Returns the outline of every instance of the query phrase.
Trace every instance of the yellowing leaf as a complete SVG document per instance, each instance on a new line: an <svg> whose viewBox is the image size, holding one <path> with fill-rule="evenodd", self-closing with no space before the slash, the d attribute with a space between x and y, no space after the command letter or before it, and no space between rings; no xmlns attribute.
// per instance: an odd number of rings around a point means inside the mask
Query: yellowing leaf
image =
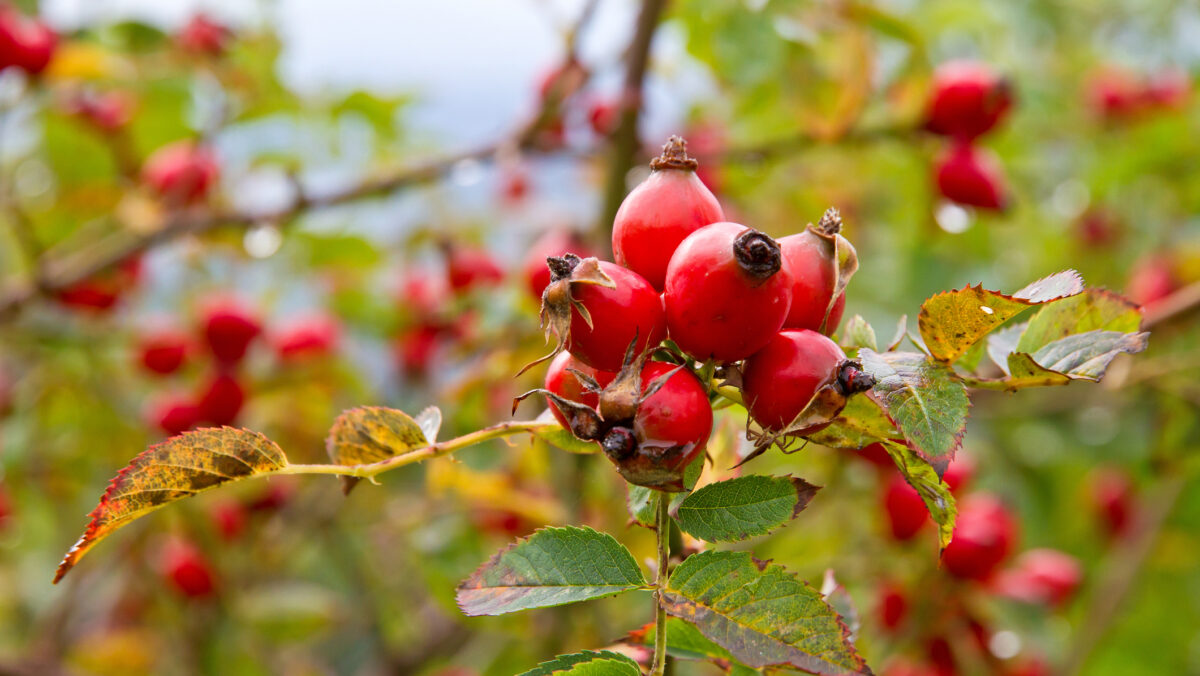
<svg viewBox="0 0 1200 676"><path fill-rule="evenodd" d="M342 413L335 422L326 441L327 452L333 464L352 465L368 464L384 460L403 452L428 445L428 441L420 423L399 410L381 407L360 407ZM342 477L343 492L348 494L360 479L354 477ZM432 429L432 414L421 414L428 428Z"/></svg>

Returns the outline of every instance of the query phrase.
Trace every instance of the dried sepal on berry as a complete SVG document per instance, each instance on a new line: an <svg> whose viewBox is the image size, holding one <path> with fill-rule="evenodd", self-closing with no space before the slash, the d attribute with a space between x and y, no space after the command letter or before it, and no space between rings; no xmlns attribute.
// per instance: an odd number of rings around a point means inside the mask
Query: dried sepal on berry
<svg viewBox="0 0 1200 676"><path fill-rule="evenodd" d="M552 358L564 350L569 339L573 308L577 310L588 326L592 327L592 319L587 309L573 297L572 286L578 284L590 284L612 289L617 287L615 283L600 267L598 258L592 257L582 259L570 252L560 257L547 257L547 265L551 272L551 281L543 293L540 315L541 325L548 343L552 335L557 343L552 352L524 366L517 375L521 375L533 366Z"/></svg>
<svg viewBox="0 0 1200 676"><path fill-rule="evenodd" d="M834 273L836 276L832 295L819 330L822 333L826 333L828 320L838 301L842 296L851 278L858 271L858 260L855 248L841 233L843 222L837 208L829 207L815 226L810 224L807 229L822 240L829 248L830 259L835 263Z"/></svg>

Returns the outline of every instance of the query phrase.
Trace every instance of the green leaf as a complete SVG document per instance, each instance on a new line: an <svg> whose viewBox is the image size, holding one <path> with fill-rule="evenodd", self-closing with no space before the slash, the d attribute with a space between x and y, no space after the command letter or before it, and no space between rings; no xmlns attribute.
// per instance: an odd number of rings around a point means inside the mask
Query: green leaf
<svg viewBox="0 0 1200 676"><path fill-rule="evenodd" d="M759 535L764 535L788 522L807 506L820 488L798 478L749 475L707 485L686 497L679 506L676 517L681 529L697 538L711 542L733 542Z"/></svg>
<svg viewBox="0 0 1200 676"><path fill-rule="evenodd" d="M861 348L864 347L878 352L877 340L875 332L869 323L859 315L854 315L847 323L845 330L845 342L847 346L857 347Z"/></svg>
<svg viewBox="0 0 1200 676"><path fill-rule="evenodd" d="M735 661L734 657L731 653L705 637L695 625L675 617L668 617L666 622L667 650L668 655L680 659L714 662L723 666ZM632 632L621 642L626 644L640 646L654 646L657 632L654 623L650 623Z"/></svg>
<svg viewBox="0 0 1200 676"><path fill-rule="evenodd" d="M952 363L965 354L971 346L988 334L1029 307L1083 292L1083 282L1076 272L1068 270L1037 281L1012 295L983 289L981 285L940 293L926 300L921 309L918 318L919 331L931 355L940 361Z"/></svg>
<svg viewBox="0 0 1200 676"><path fill-rule="evenodd" d="M633 522L644 527L653 528L655 519L655 506L653 501L655 490L647 487L626 483L627 493L626 505ZM705 455L701 454L685 468L683 480L685 488L691 490L695 485L703 471L705 460ZM673 514L690 493L685 492L671 493L669 509Z"/></svg>
<svg viewBox="0 0 1200 676"><path fill-rule="evenodd" d="M924 502L932 518L938 527L939 548L943 550L952 538L957 514L956 502L948 486L941 478L933 466L910 449L902 444L886 441L884 446L903 477L918 493Z"/></svg>
<svg viewBox="0 0 1200 676"><path fill-rule="evenodd" d="M1089 289L1083 294L1049 303L1043 307L1032 317L1013 350L1017 352L1032 353L1054 342L1072 335L1101 330L1125 333L1134 333L1140 331L1142 318L1136 304L1110 291L1103 289Z"/></svg>
<svg viewBox="0 0 1200 676"><path fill-rule="evenodd" d="M382 407L360 407L343 412L334 423L326 440L326 450L333 464L344 465L368 464L384 460L401 453L428 445L428 441L420 423L399 410ZM357 477L341 477L343 492L348 494L359 481Z"/></svg>
<svg viewBox="0 0 1200 676"><path fill-rule="evenodd" d="M562 605L621 593L647 585L641 571L630 552L610 535L581 527L543 528L499 552L458 587L456 602L467 616L496 615L527 609Z"/></svg>
<svg viewBox="0 0 1200 676"><path fill-rule="evenodd" d="M849 640L847 627L818 591L779 566L755 560L748 552L705 551L689 557L672 574L660 602L667 613L693 623L702 634L730 652L738 660L750 666L790 665L816 674L870 674L869 670Z"/></svg>
<svg viewBox="0 0 1200 676"><path fill-rule="evenodd" d="M552 676L556 674L578 676L641 676L641 670L637 662L627 656L610 651L585 651L577 653L562 655L543 663L532 669L523 673L519 676Z"/></svg>
<svg viewBox="0 0 1200 676"><path fill-rule="evenodd" d="M865 396L855 396L849 398L846 406L830 425L815 433L808 435L807 439L824 446L841 449L858 450L878 441L897 437L900 433L875 401Z"/></svg>
<svg viewBox="0 0 1200 676"><path fill-rule="evenodd" d="M859 355L865 371L876 377L876 384L868 396L878 403L906 440L917 452L930 461L950 460L960 445L970 404L965 386L945 364L940 364L918 353L893 352L880 354L863 348Z"/></svg>

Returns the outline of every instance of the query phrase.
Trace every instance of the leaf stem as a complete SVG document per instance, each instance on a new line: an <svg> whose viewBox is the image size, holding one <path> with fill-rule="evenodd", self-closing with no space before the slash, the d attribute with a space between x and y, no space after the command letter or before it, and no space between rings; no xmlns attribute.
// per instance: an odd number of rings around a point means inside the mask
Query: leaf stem
<svg viewBox="0 0 1200 676"><path fill-rule="evenodd" d="M290 464L271 473L281 475L319 474L365 478L372 478L388 471L424 460L440 457L461 449L490 440L527 432L531 433L545 427L557 427L557 422L517 421L497 424L442 442L409 450L378 462L360 465L314 464Z"/></svg>
<svg viewBox="0 0 1200 676"><path fill-rule="evenodd" d="M649 676L664 676L666 661L666 612L662 602L661 596L666 588L669 578L668 566L670 550L670 522L669 513L670 495L661 491L653 491L656 502L656 514L655 525L658 557L657 562L657 575L654 594L655 612L655 647L653 667Z"/></svg>

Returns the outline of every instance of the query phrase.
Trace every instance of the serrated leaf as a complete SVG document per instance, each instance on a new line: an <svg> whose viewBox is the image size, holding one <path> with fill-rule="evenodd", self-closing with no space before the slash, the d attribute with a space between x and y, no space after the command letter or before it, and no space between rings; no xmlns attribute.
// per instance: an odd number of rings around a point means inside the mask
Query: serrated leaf
<svg viewBox="0 0 1200 676"><path fill-rule="evenodd" d="M111 482L90 516L90 521L83 535L67 553L59 565L54 580L55 584L100 540L120 527L133 520L170 503L229 482L270 473L287 466L287 459L278 445L261 434L244 429L216 428L187 432L150 447L131 461Z"/></svg>
<svg viewBox="0 0 1200 676"><path fill-rule="evenodd" d="M856 314L847 322L845 330L845 342L847 346L858 347L865 347L873 350L878 351L877 340L875 332L869 323L859 315Z"/></svg>
<svg viewBox="0 0 1200 676"><path fill-rule="evenodd" d="M909 445L927 460L948 462L960 446L970 404L965 386L946 365L934 361L920 354L895 352L880 354L863 348L859 355L864 370L876 378L876 385L867 395L878 403Z"/></svg>
<svg viewBox="0 0 1200 676"><path fill-rule="evenodd" d="M981 285L936 294L924 302L918 317L918 327L926 347L934 358L950 364L965 354L972 345L1029 307L1083 292L1083 282L1076 272L1068 270L1037 281L1012 295L983 289Z"/></svg>
<svg viewBox="0 0 1200 676"><path fill-rule="evenodd" d="M420 424L402 411L383 407L360 407L343 412L334 423L326 440L326 450L333 464L344 465L368 464L388 459L393 456L429 444ZM353 477L341 477L343 493L348 494L360 479Z"/></svg>
<svg viewBox="0 0 1200 676"><path fill-rule="evenodd" d="M585 651L577 653L558 656L518 676L552 676L556 675L585 676L642 676L640 666L630 657L611 651Z"/></svg>
<svg viewBox="0 0 1200 676"><path fill-rule="evenodd" d="M1013 350L1017 352L1033 353L1049 344L1072 335L1101 330L1131 333L1140 331L1142 316L1136 304L1110 291L1102 289L1089 289L1085 293L1045 305L1032 317Z"/></svg>
<svg viewBox="0 0 1200 676"><path fill-rule="evenodd" d="M712 662L727 669L736 660L732 654L703 635L695 625L675 617L668 617L666 622L667 650L668 655L680 659ZM621 641L627 645L645 646L653 646L656 638L656 628L653 622L631 632Z"/></svg>
<svg viewBox="0 0 1200 676"><path fill-rule="evenodd" d="M944 549L952 539L957 513L956 502L948 486L941 478L933 466L905 445L885 440L884 445L900 473L905 479L918 493L925 504L933 520L938 525L939 549Z"/></svg>
<svg viewBox="0 0 1200 676"><path fill-rule="evenodd" d="M1099 380L1117 354L1142 352L1146 347L1149 333L1130 334L1117 331L1104 331L1098 330L1069 336L1051 343L1032 353L1033 360L1047 369L1080 379Z"/></svg>
<svg viewBox="0 0 1200 676"><path fill-rule="evenodd" d="M798 478L749 475L709 484L689 495L680 503L676 515L680 528L694 537L711 542L730 542L743 540L753 536L764 535L788 522L807 506L820 488Z"/></svg>
<svg viewBox="0 0 1200 676"><path fill-rule="evenodd" d="M457 603L467 616L496 615L527 609L562 605L621 593L647 585L641 571L630 552L610 535L581 527L543 528L499 552L458 587Z"/></svg>
<svg viewBox="0 0 1200 676"><path fill-rule="evenodd" d="M849 639L851 643L856 643L861 626L860 614L856 605L845 587L838 583L832 569L826 569L822 585L821 592L827 602L842 618L849 631Z"/></svg>
<svg viewBox="0 0 1200 676"><path fill-rule="evenodd" d="M897 437L900 433L875 401L865 396L850 397L847 405L830 425L815 433L807 436L810 441L832 448L858 450L878 441Z"/></svg>
<svg viewBox="0 0 1200 676"><path fill-rule="evenodd" d="M627 494L626 505L633 522L644 527L653 528L655 520L654 489L626 482ZM687 490L691 490L695 485L703 472L706 455L701 454L684 469L683 484ZM669 510L674 513L682 502L690 493L684 492L670 494ZM714 450L710 444L709 451Z"/></svg>
<svg viewBox="0 0 1200 676"><path fill-rule="evenodd" d="M672 574L659 602L667 613L696 625L702 634L728 651L738 660L750 666L790 665L816 674L871 674L849 640L846 626L818 591L777 565L754 560L748 552L705 551L685 559Z"/></svg>

